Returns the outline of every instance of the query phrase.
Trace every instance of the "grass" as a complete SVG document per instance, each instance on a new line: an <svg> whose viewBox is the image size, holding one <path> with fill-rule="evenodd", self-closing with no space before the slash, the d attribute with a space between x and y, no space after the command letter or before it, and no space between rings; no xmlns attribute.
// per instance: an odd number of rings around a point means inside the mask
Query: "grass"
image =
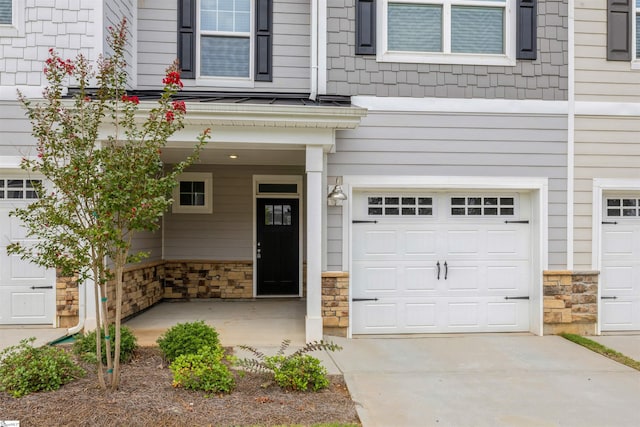
<svg viewBox="0 0 640 427"><path fill-rule="evenodd" d="M562 337L597 353L636 370L640 371L640 361L637 361L614 350L607 347L587 338L579 335L566 333L561 335Z"/></svg>

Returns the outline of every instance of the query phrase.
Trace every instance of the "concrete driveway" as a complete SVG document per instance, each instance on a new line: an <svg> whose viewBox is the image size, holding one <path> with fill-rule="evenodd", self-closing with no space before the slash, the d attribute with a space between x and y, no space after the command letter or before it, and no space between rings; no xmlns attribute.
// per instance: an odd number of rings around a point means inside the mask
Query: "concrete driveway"
<svg viewBox="0 0 640 427"><path fill-rule="evenodd" d="M633 427L640 426L640 373L592 352L557 336L541 337L517 334L485 335L451 335L422 338L369 338L348 340L337 338L331 339L345 348L330 355L344 375L364 426L492 426L581 426L602 426Z"/></svg>

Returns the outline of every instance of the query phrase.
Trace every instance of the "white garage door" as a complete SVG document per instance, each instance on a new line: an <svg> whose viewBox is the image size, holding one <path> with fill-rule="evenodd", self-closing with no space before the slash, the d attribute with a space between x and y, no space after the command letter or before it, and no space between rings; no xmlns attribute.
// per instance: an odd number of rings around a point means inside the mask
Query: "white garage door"
<svg viewBox="0 0 640 427"><path fill-rule="evenodd" d="M640 330L640 194L635 195L605 196L602 231L601 284L601 331L617 331Z"/></svg>
<svg viewBox="0 0 640 427"><path fill-rule="evenodd" d="M7 245L12 242L21 241L28 242L25 235L25 230L17 219L8 215L12 210L19 206L23 206L36 196L30 180L22 179L7 179L0 176L0 324L53 324L55 313L55 271L46 269L22 260L17 256L7 254Z"/></svg>
<svg viewBox="0 0 640 427"><path fill-rule="evenodd" d="M358 334L529 331L530 252L529 197L525 194L465 194L355 193L352 231L352 333Z"/></svg>

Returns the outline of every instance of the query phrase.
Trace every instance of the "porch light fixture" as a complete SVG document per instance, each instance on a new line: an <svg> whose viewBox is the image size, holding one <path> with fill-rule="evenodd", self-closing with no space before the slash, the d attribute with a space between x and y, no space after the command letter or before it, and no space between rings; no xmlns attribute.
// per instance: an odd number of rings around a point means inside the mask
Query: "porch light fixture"
<svg viewBox="0 0 640 427"><path fill-rule="evenodd" d="M232 154L228 156L230 159L237 159L238 157L238 155L234 154Z"/></svg>
<svg viewBox="0 0 640 427"><path fill-rule="evenodd" d="M346 200L347 198L342 189L342 177L336 177L336 181L335 186L331 190L327 197L329 206L337 206L341 205L342 201Z"/></svg>

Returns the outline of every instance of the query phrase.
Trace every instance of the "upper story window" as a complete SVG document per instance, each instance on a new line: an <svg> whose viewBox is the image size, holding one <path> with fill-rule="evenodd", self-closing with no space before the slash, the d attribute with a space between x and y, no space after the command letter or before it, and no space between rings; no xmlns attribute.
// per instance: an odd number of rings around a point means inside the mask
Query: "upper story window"
<svg viewBox="0 0 640 427"><path fill-rule="evenodd" d="M24 24L25 0L0 0L0 37L7 37L24 36Z"/></svg>
<svg viewBox="0 0 640 427"><path fill-rule="evenodd" d="M178 37L177 50L182 80L194 79L196 85L208 85L238 87L252 87L255 81L272 82L273 0L178 0Z"/></svg>
<svg viewBox="0 0 640 427"><path fill-rule="evenodd" d="M199 42L200 76L206 77L241 78L249 78L251 69L251 0L200 0L200 21Z"/></svg>
<svg viewBox="0 0 640 427"><path fill-rule="evenodd" d="M382 43L378 44L378 60L398 62L414 62L501 65L515 65L515 17L511 5L512 0L383 0L380 5L382 18L379 36Z"/></svg>
<svg viewBox="0 0 640 427"><path fill-rule="evenodd" d="M0 0L0 25L12 25L12 15L13 3L12 5L13 0Z"/></svg>

